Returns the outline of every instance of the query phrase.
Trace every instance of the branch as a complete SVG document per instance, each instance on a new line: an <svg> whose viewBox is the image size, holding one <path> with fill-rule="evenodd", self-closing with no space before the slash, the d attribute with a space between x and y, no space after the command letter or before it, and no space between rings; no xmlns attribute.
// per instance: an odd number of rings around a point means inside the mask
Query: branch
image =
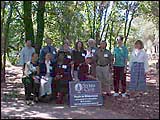
<svg viewBox="0 0 160 120"><path fill-rule="evenodd" d="M90 19L88 6L87 1L85 1L86 9L87 7L87 11L88 15L87 13L88 17L89 23L91 31L91 38L92 36L92 29L91 20Z"/></svg>
<svg viewBox="0 0 160 120"><path fill-rule="evenodd" d="M133 13L131 17L131 20L129 21L129 25L128 29L127 34L125 37L125 45L130 31L131 25L135 12L134 10Z"/></svg>
<svg viewBox="0 0 160 120"><path fill-rule="evenodd" d="M108 33L109 27L110 29L109 25L110 24L108 24L105 37L105 41L106 41Z"/></svg>
<svg viewBox="0 0 160 120"><path fill-rule="evenodd" d="M23 21L24 17L23 18L19 11L17 7L16 6L16 10L19 16Z"/></svg>
<svg viewBox="0 0 160 120"><path fill-rule="evenodd" d="M106 8L104 20L104 24L103 29L101 34L100 41L101 41L104 31L106 27L106 22L105 24L106 20L106 17L108 9L109 3L107 3Z"/></svg>
<svg viewBox="0 0 160 120"><path fill-rule="evenodd" d="M112 41L111 37L112 38L113 29L113 25L114 21L112 20L111 26L112 24L111 28L110 37L110 45L109 50L111 50L111 45Z"/></svg>
<svg viewBox="0 0 160 120"><path fill-rule="evenodd" d="M94 1L94 16L93 29L93 38L94 40L95 29L96 19L95 21L96 17L96 1Z"/></svg>

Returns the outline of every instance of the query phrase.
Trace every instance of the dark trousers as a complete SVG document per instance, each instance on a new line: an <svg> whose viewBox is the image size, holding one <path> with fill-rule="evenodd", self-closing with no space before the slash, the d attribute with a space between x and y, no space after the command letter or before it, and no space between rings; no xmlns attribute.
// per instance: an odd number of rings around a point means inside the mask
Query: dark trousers
<svg viewBox="0 0 160 120"><path fill-rule="evenodd" d="M113 80L114 84L114 90L117 94L119 91L119 83L121 80L122 90L121 92L124 93L126 92L126 73L124 73L124 67L120 67L114 66L114 82Z"/></svg>
<svg viewBox="0 0 160 120"><path fill-rule="evenodd" d="M28 100L33 100L34 98L39 96L39 93L40 83L35 82L35 80L30 77L26 78L23 78L23 82L25 91L25 99ZM33 93L33 97L32 98L31 93ZM28 82L25 81L28 80Z"/></svg>

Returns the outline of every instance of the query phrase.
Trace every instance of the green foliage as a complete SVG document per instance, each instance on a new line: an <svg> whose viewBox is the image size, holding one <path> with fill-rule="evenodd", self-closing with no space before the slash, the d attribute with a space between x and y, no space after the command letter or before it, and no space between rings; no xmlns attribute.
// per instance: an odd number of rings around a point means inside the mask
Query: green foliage
<svg viewBox="0 0 160 120"><path fill-rule="evenodd" d="M86 47L86 41L91 37L97 40L97 44L101 40L106 40L108 44L108 48L112 50L116 43L115 39L119 35L128 35L128 41L126 41L126 44L129 48L131 50L133 46L134 41L138 39L147 39L149 38L154 39L155 27L154 25L152 30L149 26L147 28L147 21L144 22L144 19L151 21L157 26L159 26L159 1L141 1L137 2L125 1L68 1L46 1L45 5L44 14L44 36L40 33L37 38L37 31L40 30L38 26L42 25L43 21L39 21L37 17L39 11L38 9L39 1L32 1L30 5L32 21L28 22L27 20L28 25L33 26L32 38L28 37L30 39L34 38L33 42L34 41L40 44L41 47L40 43L42 40L42 46L46 45L45 44L43 40L47 37L49 37L53 40L53 44L57 47L61 46L64 40L68 39L71 43L72 48L78 39L84 42ZM8 34L8 53L9 51L8 57L12 64L18 64L19 54L16 54L21 50L24 45L25 33L25 26L24 22L27 18L22 17L24 16L23 1L14 1L13 7L13 11L10 23ZM6 23L9 13L11 5L8 1L5 1L5 5L4 14L1 10L2 22ZM131 21L142 15L143 24L136 24ZM128 17L125 12L129 10ZM142 26L146 27L142 30ZM141 23L139 20L137 23ZM5 26L7 24L2 24Z"/></svg>
<svg viewBox="0 0 160 120"><path fill-rule="evenodd" d="M138 3L140 3L140 7L139 11L142 15L143 16L149 21L152 21L156 26L158 30L159 28L159 1L144 1L142 2L142 1Z"/></svg>

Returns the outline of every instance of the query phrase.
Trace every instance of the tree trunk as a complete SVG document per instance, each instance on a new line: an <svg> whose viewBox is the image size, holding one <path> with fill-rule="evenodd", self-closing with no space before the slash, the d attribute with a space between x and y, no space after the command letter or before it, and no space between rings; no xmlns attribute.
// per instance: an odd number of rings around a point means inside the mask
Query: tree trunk
<svg viewBox="0 0 160 120"><path fill-rule="evenodd" d="M99 5L99 15L97 20L99 21L97 23L98 23L98 27L97 27L97 33L100 33L100 29L101 29L102 16L103 17L103 10L104 10L104 7L103 7L103 1L101 1L101 4ZM100 41L100 34L99 34L99 36L98 35L96 39L98 39L97 41L99 40ZM99 38L99 39L98 39Z"/></svg>
<svg viewBox="0 0 160 120"><path fill-rule="evenodd" d="M105 38L104 40L106 41L108 33L109 28L109 24L108 23L106 31Z"/></svg>
<svg viewBox="0 0 160 120"><path fill-rule="evenodd" d="M112 21L111 26L110 34L110 38L109 43L110 41L109 46L110 44L109 49L111 52L112 46L112 39L113 29L113 25L114 21Z"/></svg>
<svg viewBox="0 0 160 120"><path fill-rule="evenodd" d="M95 39L95 30L96 18L96 1L94 1L94 15L93 28L93 39Z"/></svg>
<svg viewBox="0 0 160 120"><path fill-rule="evenodd" d="M127 26L128 20L129 10L127 8L126 13L126 18L125 23L124 34L124 38L126 41L126 36Z"/></svg>
<svg viewBox="0 0 160 120"><path fill-rule="evenodd" d="M23 5L24 13L24 20L25 34L25 39L27 40L31 40L32 41L32 45L34 45L34 34L33 25L31 11L32 4L31 1L24 1Z"/></svg>
<svg viewBox="0 0 160 120"><path fill-rule="evenodd" d="M6 53L9 53L6 51L8 51L7 47L8 49L8 42L9 28L11 21L11 19L13 11L13 1L9 1L10 5L10 8L8 18L7 17L6 24L3 20L1 24L3 24L2 27L2 42L3 40L2 44L3 46L1 47L4 47L0 49L3 49L2 55L3 57L3 61L2 65L3 67L2 72L3 70L2 74L3 78L1 82L5 82L5 72L6 58ZM3 9L4 11L5 7L5 5ZM3 14L4 16L4 13Z"/></svg>
<svg viewBox="0 0 160 120"><path fill-rule="evenodd" d="M106 6L106 9L104 19L104 24L100 38L100 42L102 40L103 34L107 24L106 21L106 17L109 5L109 1Z"/></svg>
<svg viewBox="0 0 160 120"><path fill-rule="evenodd" d="M92 28L90 16L89 13L90 15L89 11L88 4L86 0L85 3L87 10L87 14L89 23L91 34L90 35L91 39L93 37Z"/></svg>
<svg viewBox="0 0 160 120"><path fill-rule="evenodd" d="M5 42L4 39L4 27L3 29L4 21L4 17L5 3L4 1L1 1L1 9L2 13L1 20L1 66L2 64L1 69L2 69L1 72L1 83L4 83L5 81L5 66L4 53L4 45L5 47L4 42Z"/></svg>
<svg viewBox="0 0 160 120"><path fill-rule="evenodd" d="M38 53L39 55L40 49L42 45L44 34L44 19L45 5L45 1L39 1L37 15L37 29L36 42L35 40L36 46L36 53Z"/></svg>
<svg viewBox="0 0 160 120"><path fill-rule="evenodd" d="M129 25L126 37L125 38L124 44L125 46L128 38L128 36L130 32L131 25L135 12L134 10L131 17L131 20L129 21Z"/></svg>
<svg viewBox="0 0 160 120"><path fill-rule="evenodd" d="M8 42L9 28L11 21L11 19L13 11L13 7L14 1L10 1L10 9L8 17L6 21L6 23L4 27L5 31L4 29L4 34L5 40L4 38L5 42L5 48L6 46L5 51L5 55L7 52L7 57L9 55Z"/></svg>

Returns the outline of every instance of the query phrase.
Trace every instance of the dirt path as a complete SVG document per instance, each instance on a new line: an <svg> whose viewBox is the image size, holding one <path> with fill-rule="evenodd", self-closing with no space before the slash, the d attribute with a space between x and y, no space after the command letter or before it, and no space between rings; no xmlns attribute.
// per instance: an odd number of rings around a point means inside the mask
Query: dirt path
<svg viewBox="0 0 160 120"><path fill-rule="evenodd" d="M82 107L76 108L78 107L70 108L70 107L66 105L60 106L55 104L54 101L50 103L39 103L33 106L27 106L24 101L24 89L21 81L22 71L20 67L18 67L12 66L14 67L10 67L6 68L7 72L7 80L5 84L1 84L1 118L31 118L60 119L89 119L123 119L154 118L159 118L159 106L159 98L156 98L153 102L154 106L151 107L156 107L153 115L149 117L147 115L146 117L137 115L137 117L133 114L137 113L132 112L131 106L133 102L131 102L130 98L123 100L121 99L123 98L116 98L116 99L112 97L106 98L105 105L101 107ZM158 94L156 97L159 96L159 91L155 93ZM141 105L140 101L135 103L137 103ZM142 106L137 112L143 108L144 109ZM135 101L138 100L136 97ZM142 100L141 102L146 102ZM146 96L145 100L148 97ZM124 105L122 106L119 105ZM136 112L136 107L135 110Z"/></svg>

